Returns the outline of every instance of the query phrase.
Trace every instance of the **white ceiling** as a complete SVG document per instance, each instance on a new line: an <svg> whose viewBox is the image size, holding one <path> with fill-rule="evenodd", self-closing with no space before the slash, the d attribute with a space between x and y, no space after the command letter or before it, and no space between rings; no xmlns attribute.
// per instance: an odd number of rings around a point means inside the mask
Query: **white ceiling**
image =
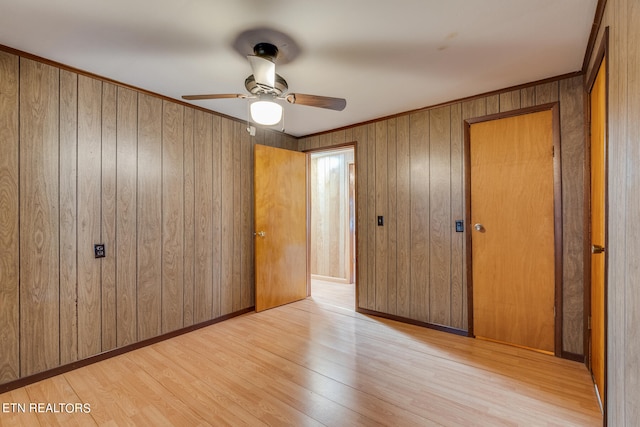
<svg viewBox="0 0 640 427"><path fill-rule="evenodd" d="M486 92L580 70L594 18L597 0L399 0L387 1L351 0L0 0L0 44L4 45L176 99L185 94L216 93L245 93L244 80L252 72L247 60L232 47L236 37L245 30L266 27L280 31L292 38L300 48L300 54L291 62L277 65L277 72L287 80L291 92L347 98L347 108L339 112L298 105L285 105L284 131L295 136L302 136ZM194 101L192 103L245 121L248 112L247 99Z"/></svg>

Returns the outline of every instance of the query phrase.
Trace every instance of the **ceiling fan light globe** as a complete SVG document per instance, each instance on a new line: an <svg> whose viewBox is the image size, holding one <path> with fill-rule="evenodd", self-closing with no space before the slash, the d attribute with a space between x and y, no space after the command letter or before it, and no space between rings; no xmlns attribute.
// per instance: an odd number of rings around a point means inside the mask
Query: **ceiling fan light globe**
<svg viewBox="0 0 640 427"><path fill-rule="evenodd" d="M253 121L259 124L268 126L277 124L282 118L283 109L281 105L271 101L264 101L262 100L251 103L250 108L251 116Z"/></svg>

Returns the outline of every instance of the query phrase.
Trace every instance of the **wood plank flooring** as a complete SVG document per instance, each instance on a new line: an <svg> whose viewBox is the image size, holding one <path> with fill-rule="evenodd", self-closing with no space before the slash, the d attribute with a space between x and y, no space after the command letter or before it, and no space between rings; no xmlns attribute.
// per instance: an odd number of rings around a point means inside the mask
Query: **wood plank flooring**
<svg viewBox="0 0 640 427"><path fill-rule="evenodd" d="M209 425L341 426L518 425L598 426L603 423L585 365L504 345L467 338L355 313L351 302L344 302L338 295L349 296L349 285L329 284L323 288L314 283L311 298L260 313L252 313L236 318L0 395L0 425L106 425L202 426ZM78 403L91 405L88 413L39 413L29 412L29 403ZM19 412L12 403L25 405L25 413Z"/></svg>
<svg viewBox="0 0 640 427"><path fill-rule="evenodd" d="M311 288L311 298L316 302L335 306L350 310L355 310L355 288L354 284L348 284L325 281L317 279L312 279Z"/></svg>

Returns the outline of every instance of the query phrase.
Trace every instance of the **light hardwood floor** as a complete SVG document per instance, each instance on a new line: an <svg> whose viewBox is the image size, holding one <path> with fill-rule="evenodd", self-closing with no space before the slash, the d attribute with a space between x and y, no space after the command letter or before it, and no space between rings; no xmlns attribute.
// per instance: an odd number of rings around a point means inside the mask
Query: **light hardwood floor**
<svg viewBox="0 0 640 427"><path fill-rule="evenodd" d="M585 365L512 347L463 337L355 313L348 302L346 309L337 295L347 288L329 288L325 293L314 287L312 298L260 313L252 313L236 318L0 395L0 404L26 403L27 413L0 413L0 425L102 425L187 426L210 425L318 425L341 426L510 425L598 426L603 424ZM90 404L90 414L28 413L29 402Z"/></svg>
<svg viewBox="0 0 640 427"><path fill-rule="evenodd" d="M317 279L312 279L311 290L311 298L315 301L320 303L327 304L351 310L355 310L355 289L354 284L348 284L325 281Z"/></svg>

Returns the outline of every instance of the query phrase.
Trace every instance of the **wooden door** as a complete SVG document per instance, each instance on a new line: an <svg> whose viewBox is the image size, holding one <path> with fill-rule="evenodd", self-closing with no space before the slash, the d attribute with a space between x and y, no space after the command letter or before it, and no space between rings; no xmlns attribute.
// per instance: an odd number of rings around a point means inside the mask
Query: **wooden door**
<svg viewBox="0 0 640 427"><path fill-rule="evenodd" d="M470 126L471 235L472 257L473 325L475 336L551 353L555 350L555 324L554 320L555 286L553 123L552 110L475 123Z"/></svg>
<svg viewBox="0 0 640 427"><path fill-rule="evenodd" d="M604 407L605 387L605 266L606 259L604 251L605 241L605 210L606 138L606 71L604 59L598 71L590 96L591 114L591 229L591 243L592 247L591 264L591 306L590 367L601 401Z"/></svg>
<svg viewBox="0 0 640 427"><path fill-rule="evenodd" d="M267 146L255 145L255 154L255 252L256 312L303 299L307 296L307 205L306 154Z"/></svg>

